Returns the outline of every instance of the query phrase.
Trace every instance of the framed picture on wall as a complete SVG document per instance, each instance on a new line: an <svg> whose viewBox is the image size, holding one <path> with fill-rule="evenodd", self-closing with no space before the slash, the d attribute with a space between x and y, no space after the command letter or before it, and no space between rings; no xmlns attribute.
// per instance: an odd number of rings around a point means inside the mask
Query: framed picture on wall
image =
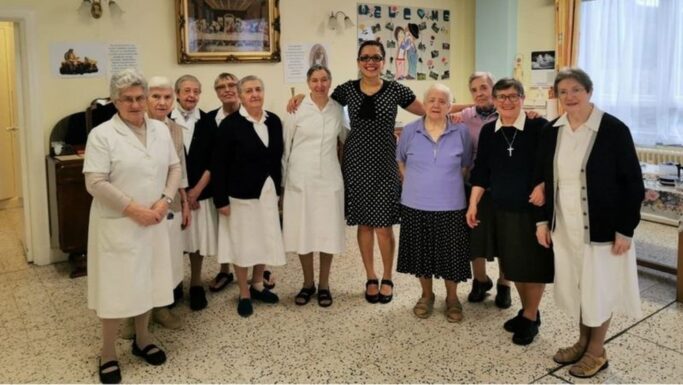
<svg viewBox="0 0 683 385"><path fill-rule="evenodd" d="M178 64L193 63L239 62L279 62L281 58L279 42L280 24L278 5L279 0L176 0L178 55Z"/></svg>

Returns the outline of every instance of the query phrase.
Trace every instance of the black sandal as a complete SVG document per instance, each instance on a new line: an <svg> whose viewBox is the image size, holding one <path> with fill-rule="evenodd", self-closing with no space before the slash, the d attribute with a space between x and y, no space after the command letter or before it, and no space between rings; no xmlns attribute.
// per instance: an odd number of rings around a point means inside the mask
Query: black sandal
<svg viewBox="0 0 683 385"><path fill-rule="evenodd" d="M329 290L330 289L320 289L317 296L318 304L321 307L328 307L332 305L333 301L331 294Z"/></svg>
<svg viewBox="0 0 683 385"><path fill-rule="evenodd" d="M378 302L380 298L380 296L379 291L377 294L371 295L367 293L367 290L370 285L373 285L378 286L378 291L379 289L379 281L376 279L368 279L366 282L365 298L369 303L373 303L373 304Z"/></svg>
<svg viewBox="0 0 683 385"><path fill-rule="evenodd" d="M271 283L271 275L272 275L271 271L267 270L265 270L263 274L263 279L264 287L270 290L274 289L275 287L274 277L273 275L273 280Z"/></svg>
<svg viewBox="0 0 683 385"><path fill-rule="evenodd" d="M105 364L101 364L101 360L100 358L99 375L99 379L102 384L117 384L121 382L121 372L119 364L116 360L106 362ZM116 370L106 372L104 371L108 369L116 366Z"/></svg>
<svg viewBox="0 0 683 385"><path fill-rule="evenodd" d="M223 290L229 284L234 281L234 277L232 273L219 272L214 279L213 285L209 285L209 290L212 292L218 292Z"/></svg>
<svg viewBox="0 0 683 385"><path fill-rule="evenodd" d="M157 346L153 344L148 344L145 348L141 349L137 346L135 339L134 338L132 345L132 354L142 358L149 364L156 366L163 364L166 360L166 356L163 350L162 350ZM152 353L149 352L155 349L157 350Z"/></svg>
<svg viewBox="0 0 683 385"><path fill-rule="evenodd" d="M381 290L381 286L384 285L390 286L392 289L392 293L388 295L385 295L380 292L378 294L378 299L380 303L385 304L386 304L392 301L393 297L393 289L394 285L392 281L386 279L382 279L381 281L380 288Z"/></svg>
<svg viewBox="0 0 683 385"><path fill-rule="evenodd" d="M316 293L316 289L314 284L313 286L309 288L303 287L297 295L296 294L295 300L295 304L301 306L306 305L310 301L312 296Z"/></svg>

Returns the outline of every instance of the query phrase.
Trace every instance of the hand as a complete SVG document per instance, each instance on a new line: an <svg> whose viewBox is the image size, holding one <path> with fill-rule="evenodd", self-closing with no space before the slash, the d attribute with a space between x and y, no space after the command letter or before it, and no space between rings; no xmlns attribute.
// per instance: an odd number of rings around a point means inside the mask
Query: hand
<svg viewBox="0 0 683 385"><path fill-rule="evenodd" d="M470 228L474 228L478 225L480 221L477 218L477 209L476 205L470 205L470 206L467 211L466 216L467 223Z"/></svg>
<svg viewBox="0 0 683 385"><path fill-rule="evenodd" d="M614 243L612 247L612 255L622 255L626 253L630 249L631 245L631 239L625 237L618 234L616 234Z"/></svg>
<svg viewBox="0 0 683 385"><path fill-rule="evenodd" d="M148 226L156 224L160 222L163 217L159 215L157 211L141 206L135 202L131 202L123 211L124 215L130 218L138 224L142 226Z"/></svg>
<svg viewBox="0 0 683 385"><path fill-rule="evenodd" d="M536 234L537 240L539 244L546 248L550 248L552 244L551 234L547 223L537 225L536 230Z"/></svg>
<svg viewBox="0 0 683 385"><path fill-rule="evenodd" d="M526 111L526 114L529 119L535 119L542 116L537 112L532 110L528 111Z"/></svg>
<svg viewBox="0 0 683 385"><path fill-rule="evenodd" d="M286 108L288 113L292 113L296 112L299 106L304 98L304 94L298 94L294 96L288 101L287 108Z"/></svg>
<svg viewBox="0 0 683 385"><path fill-rule="evenodd" d="M187 199L191 201L197 201L201 192L202 191L198 191L196 188L192 188L187 191Z"/></svg>
<svg viewBox="0 0 683 385"><path fill-rule="evenodd" d="M218 209L218 211L221 215L228 216L230 215L230 206L228 205L229 206L225 206Z"/></svg>
<svg viewBox="0 0 683 385"><path fill-rule="evenodd" d="M159 214L162 218L166 216L167 215L169 210L169 206L168 202L164 199L163 198L156 202L155 202L151 209Z"/></svg>
<svg viewBox="0 0 683 385"><path fill-rule="evenodd" d="M545 186L544 182L539 184L533 189L533 190L529 197L529 202L538 207L543 206L545 203L545 197L544 190Z"/></svg>
<svg viewBox="0 0 683 385"><path fill-rule="evenodd" d="M191 225L191 213L189 205L189 202L185 201L182 204L182 216L181 229L184 229Z"/></svg>
<svg viewBox="0 0 683 385"><path fill-rule="evenodd" d="M463 121L462 113L460 112L456 112L458 113L453 113L449 114L450 119L452 123L456 124L458 123L462 123Z"/></svg>

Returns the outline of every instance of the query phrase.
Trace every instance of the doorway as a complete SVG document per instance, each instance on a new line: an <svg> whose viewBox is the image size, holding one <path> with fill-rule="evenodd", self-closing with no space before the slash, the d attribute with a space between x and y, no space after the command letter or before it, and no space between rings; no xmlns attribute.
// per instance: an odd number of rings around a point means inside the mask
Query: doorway
<svg viewBox="0 0 683 385"><path fill-rule="evenodd" d="M17 73L16 68L17 58L15 53L16 25L12 22L0 22L0 260L0 271L15 271L26 267L26 240L24 228L24 218L21 164L16 86Z"/></svg>

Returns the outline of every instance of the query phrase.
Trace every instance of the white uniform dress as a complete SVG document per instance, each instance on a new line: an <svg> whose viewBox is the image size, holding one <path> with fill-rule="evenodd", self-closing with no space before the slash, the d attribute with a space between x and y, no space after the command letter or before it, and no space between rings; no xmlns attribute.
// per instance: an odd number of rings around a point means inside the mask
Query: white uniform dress
<svg viewBox="0 0 683 385"><path fill-rule="evenodd" d="M626 254L618 256L611 254L612 243L584 243L583 212L581 205L581 187L580 170L593 132L598 130L603 113L595 107L587 122L575 131L571 130L565 115L554 124L559 127L559 136L556 160L558 187L556 202L556 226L552 235L555 264L555 282L554 289L555 299L558 306L578 321L580 316L583 324L590 327L598 327L612 316L612 312L619 312L629 317L640 318L641 314L636 262L635 247L633 243Z"/></svg>
<svg viewBox="0 0 683 385"><path fill-rule="evenodd" d="M264 183L258 199L238 199L233 197L229 198L230 216L219 215L218 236L218 249L217 260L221 263L231 263L240 267L249 267L260 264L275 266L285 265L286 260L279 220L278 199L276 188L272 178L268 177ZM253 124L256 133L267 148L270 139L265 121L267 114L265 110L260 121L255 121L242 106L239 110L240 114Z"/></svg>
<svg viewBox="0 0 683 385"><path fill-rule="evenodd" d="M283 164L285 172L283 178L285 189L283 208L283 227L285 251L303 254L316 251L334 254L343 254L345 246L344 191L340 164L337 155L337 138L344 140L347 131L343 126L343 118L342 107L331 98L321 111L310 97L306 95L296 113L287 118L284 129L285 145Z"/></svg>
<svg viewBox="0 0 683 385"><path fill-rule="evenodd" d="M199 208L191 211L191 218L190 225L183 232L184 250L187 252L199 252L200 255L207 256L211 256L216 255L217 249L217 211L212 199L209 198L199 201ZM176 107L171 114L171 119L183 127L183 140L187 154L189 153L194 132L195 125L200 118L200 114L198 108L188 115L180 107Z"/></svg>
<svg viewBox="0 0 683 385"><path fill-rule="evenodd" d="M95 310L100 318L124 318L139 315L155 307L166 306L173 301L173 288L168 230L165 223L142 227L121 212L104 204L94 197L90 210L88 240L88 307ZM146 119L146 147L117 114L110 120L94 128L88 137L83 172L107 173L111 184L142 206L149 207L160 199L164 190L170 165L177 164L179 161L167 127L160 121Z"/></svg>

